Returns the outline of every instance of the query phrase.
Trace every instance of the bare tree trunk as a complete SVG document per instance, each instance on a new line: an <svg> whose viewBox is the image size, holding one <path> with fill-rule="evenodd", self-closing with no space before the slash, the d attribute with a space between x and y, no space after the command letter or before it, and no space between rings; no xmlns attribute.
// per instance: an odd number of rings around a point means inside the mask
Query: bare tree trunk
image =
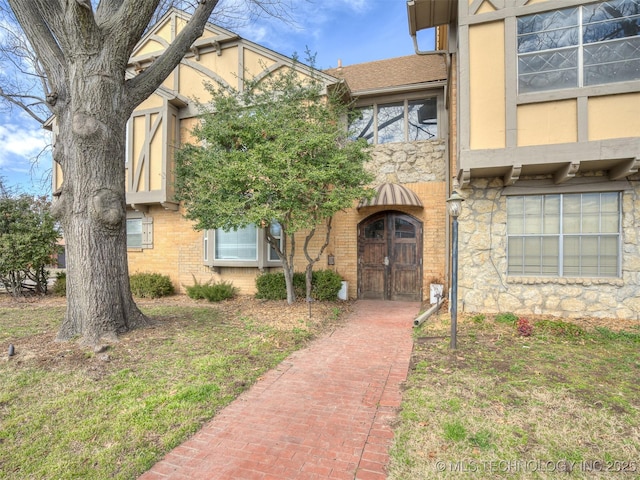
<svg viewBox="0 0 640 480"><path fill-rule="evenodd" d="M130 56L159 7L159 0L101 0L94 9L93 2L81 0L59 2L47 0L7 0L46 74L43 80L47 104L54 116L58 132L54 148L54 160L62 167L63 183L59 199L51 210L62 225L67 247L67 311L58 335L59 341L81 336L84 343L95 345L103 339L116 340L117 334L148 323L133 301L129 285L126 243L126 212L124 159L125 125L134 108L147 98L175 68L194 41L200 36L218 0L199 0L189 21L164 52L143 73L125 81L125 70Z"/></svg>
<svg viewBox="0 0 640 480"><path fill-rule="evenodd" d="M67 245L67 311L58 335L58 340L67 340L80 335L84 344L95 345L102 340L115 341L118 334L148 323L147 319L137 308L130 293L126 245L126 215L124 159L124 144L127 113L120 107L123 85L116 75L110 76L104 71L97 73L95 66L82 64L74 72L77 82L71 82L71 101L57 116L59 132L54 149L54 159L62 165L63 183L60 199L54 204L54 213L61 221Z"/></svg>

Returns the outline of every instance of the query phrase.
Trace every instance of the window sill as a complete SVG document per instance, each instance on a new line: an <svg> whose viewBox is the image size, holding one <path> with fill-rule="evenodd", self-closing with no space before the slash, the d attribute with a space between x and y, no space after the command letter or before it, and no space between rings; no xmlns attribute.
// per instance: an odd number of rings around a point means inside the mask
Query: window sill
<svg viewBox="0 0 640 480"><path fill-rule="evenodd" d="M601 285L624 286L624 282L622 278L616 277L537 277L515 276L507 276L507 283L531 285L547 284L568 285L580 285L584 286Z"/></svg>
<svg viewBox="0 0 640 480"><path fill-rule="evenodd" d="M127 247L127 251L130 252L142 252L144 249L140 247Z"/></svg>

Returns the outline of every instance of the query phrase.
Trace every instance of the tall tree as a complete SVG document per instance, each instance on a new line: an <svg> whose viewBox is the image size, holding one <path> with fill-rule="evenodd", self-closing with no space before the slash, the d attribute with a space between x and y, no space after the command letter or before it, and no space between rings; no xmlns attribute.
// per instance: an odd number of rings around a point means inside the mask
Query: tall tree
<svg viewBox="0 0 640 480"><path fill-rule="evenodd" d="M0 176L0 283L8 293L15 297L23 295L27 292L39 294L46 293L48 274L46 266L51 264L57 247L56 242L60 236L50 212L50 201L45 197L41 197L15 192L5 186Z"/></svg>
<svg viewBox="0 0 640 480"><path fill-rule="evenodd" d="M307 297L309 297L312 269L329 242L332 216L339 211L353 206L354 201L369 195L370 190L365 187L373 178L363 168L370 155L364 139L348 140L347 121L349 110L339 83L328 89L315 70L295 62L292 68L282 68L264 79L246 81L242 91L220 85L209 88L213 101L203 109L202 124L192 132L201 143L185 147L177 156L177 197L184 202L188 218L196 221L196 228L228 230L242 228L252 224L263 228L268 242L282 262L287 288L287 299L290 304L295 300L293 281L296 233L305 231L304 253L307 260ZM319 227L325 227L325 235L316 252L311 252L311 241ZM273 233L273 227L279 228L283 244Z"/></svg>
<svg viewBox="0 0 640 480"><path fill-rule="evenodd" d="M129 287L126 244L124 155L125 149L125 125L134 108L147 98L175 68L191 45L201 34L219 0L199 0L195 2L192 17L170 46L143 72L129 80L125 76L125 69L134 48L161 8L166 8L168 1L154 0L7 0L30 45L36 54L38 68L43 74L44 97L49 111L55 118L57 133L53 153L54 159L61 167L65 179L53 210L63 228L67 249L67 310L57 338L63 341L78 336L89 345L116 339L118 333L146 324L148 320L135 305Z"/></svg>

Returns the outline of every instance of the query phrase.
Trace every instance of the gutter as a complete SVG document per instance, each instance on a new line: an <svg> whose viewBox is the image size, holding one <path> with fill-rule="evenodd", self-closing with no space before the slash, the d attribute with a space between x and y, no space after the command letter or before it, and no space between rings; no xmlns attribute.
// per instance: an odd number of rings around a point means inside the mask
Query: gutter
<svg viewBox="0 0 640 480"><path fill-rule="evenodd" d="M433 314L438 311L444 302L444 298L440 298L437 303L432 306L426 311L418 316L413 323L414 327L418 327Z"/></svg>

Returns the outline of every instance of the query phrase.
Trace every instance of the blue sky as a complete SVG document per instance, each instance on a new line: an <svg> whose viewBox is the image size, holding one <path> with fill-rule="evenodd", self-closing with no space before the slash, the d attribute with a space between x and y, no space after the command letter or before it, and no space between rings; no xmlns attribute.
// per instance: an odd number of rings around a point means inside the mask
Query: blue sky
<svg viewBox="0 0 640 480"><path fill-rule="evenodd" d="M289 12L293 22L284 22L271 18L258 19L249 24L230 28L245 38L288 56L297 53L303 61L306 49L316 54L316 67L324 69L337 66L339 58L344 66L354 64L413 54L415 49L407 27L406 0L295 0L290 3L295 8ZM16 109L8 114L0 111L0 176L4 178L5 184L32 193L50 193L49 173L51 168L50 155L41 156L35 166L33 160L49 142L48 136L39 125ZM421 50L433 49L433 32L427 32L419 41Z"/></svg>

